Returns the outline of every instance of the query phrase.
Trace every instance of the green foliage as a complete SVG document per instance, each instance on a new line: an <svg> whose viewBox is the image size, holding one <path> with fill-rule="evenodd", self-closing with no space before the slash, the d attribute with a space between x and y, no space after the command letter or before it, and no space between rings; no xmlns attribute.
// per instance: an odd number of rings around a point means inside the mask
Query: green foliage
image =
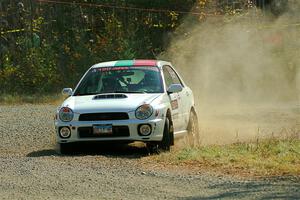
<svg viewBox="0 0 300 200"><path fill-rule="evenodd" d="M3 65L0 71L0 80L1 86L0 91L3 93L37 93L44 92L44 90L51 92L54 92L52 88L59 85L59 77L55 62L50 50L49 46L42 46L44 47L37 48L25 49L25 51L17 52L20 54L13 55L19 57L14 57L8 54L4 55L4 60ZM23 52L22 56L21 52Z"/></svg>
<svg viewBox="0 0 300 200"><path fill-rule="evenodd" d="M84 72L93 64L104 61L122 59L154 58L163 51L166 43L166 36L180 25L180 21L183 15L176 13L176 10L190 11L196 0L150 1L128 0L116 1L83 0L68 4L40 3L25 1L23 6L13 1L5 0L0 2L0 8L4 14L0 21L5 25L0 27L0 93L16 93L23 94L59 92L62 87L74 87ZM95 6L88 6L79 3L101 4L108 5L103 7ZM153 12L142 9L152 9L161 11ZM125 9L129 7L135 9Z"/></svg>

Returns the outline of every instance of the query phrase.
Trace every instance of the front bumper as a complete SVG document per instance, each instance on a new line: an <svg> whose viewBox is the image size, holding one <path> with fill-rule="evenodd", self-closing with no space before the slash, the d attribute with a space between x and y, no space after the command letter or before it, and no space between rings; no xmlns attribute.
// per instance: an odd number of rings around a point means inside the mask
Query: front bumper
<svg viewBox="0 0 300 200"><path fill-rule="evenodd" d="M59 121L55 121L55 126L57 138L57 142L60 143L82 142L95 141L139 141L148 142L157 141L161 141L163 136L164 123L165 123L164 119L156 118L155 119L145 120L132 119L126 120L99 121L74 121L66 123ZM83 137L79 133L79 131L85 128L92 129L94 125L104 125L107 124L112 124L114 131L114 127L128 127L129 132L129 136L115 136L117 135L102 137ZM142 136L138 134L138 127L142 124L147 124L151 125L152 131L149 136ZM71 131L71 136L65 139L60 137L59 132L60 127L69 127Z"/></svg>

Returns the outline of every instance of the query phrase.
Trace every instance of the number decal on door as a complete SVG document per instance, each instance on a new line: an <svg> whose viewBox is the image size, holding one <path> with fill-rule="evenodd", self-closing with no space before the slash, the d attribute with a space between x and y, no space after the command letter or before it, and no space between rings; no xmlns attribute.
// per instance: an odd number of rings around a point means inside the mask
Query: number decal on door
<svg viewBox="0 0 300 200"><path fill-rule="evenodd" d="M177 99L173 100L172 99L171 104L172 110L178 109L178 103Z"/></svg>

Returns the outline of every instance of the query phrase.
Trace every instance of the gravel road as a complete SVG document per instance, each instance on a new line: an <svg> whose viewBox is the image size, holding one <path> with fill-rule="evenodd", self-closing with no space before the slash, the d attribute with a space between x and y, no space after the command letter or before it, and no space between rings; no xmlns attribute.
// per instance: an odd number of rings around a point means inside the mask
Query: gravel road
<svg viewBox="0 0 300 200"><path fill-rule="evenodd" d="M275 178L263 180L248 180L202 172L196 173L188 170L147 168L141 161L147 156L147 152L144 148L135 146L113 147L99 147L95 150L71 156L60 156L55 153L53 118L55 106L47 105L20 105L16 106L0 106L0 199L300 199L300 180L296 178Z"/></svg>

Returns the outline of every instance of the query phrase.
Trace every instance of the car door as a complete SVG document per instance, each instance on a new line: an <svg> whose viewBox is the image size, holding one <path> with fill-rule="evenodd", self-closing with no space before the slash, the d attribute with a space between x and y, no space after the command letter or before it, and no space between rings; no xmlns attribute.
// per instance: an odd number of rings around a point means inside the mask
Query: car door
<svg viewBox="0 0 300 200"><path fill-rule="evenodd" d="M186 87L181 79L173 68L169 66L168 69L171 76L174 84L179 84L181 85L183 89L182 91L178 93L179 97L179 110L180 122L180 126L181 130L186 130L189 119L190 105L190 100L191 96L190 95L190 91L188 87Z"/></svg>
<svg viewBox="0 0 300 200"><path fill-rule="evenodd" d="M178 132L180 129L180 124L179 126L180 121L179 112L179 94L177 93L171 93L173 94L169 94L169 99L171 106L171 111L173 123L174 132ZM165 84L166 91L170 86L172 83L173 85L173 80L170 74L168 68L167 70L167 66L163 66L163 72L164 76Z"/></svg>
<svg viewBox="0 0 300 200"><path fill-rule="evenodd" d="M170 94L169 96L171 105L172 113L172 117L174 129L175 133L176 132L180 131L185 130L183 118L183 104L182 100L183 92L181 91L182 92L174 93ZM180 84L183 86L178 77L175 71L169 66L164 66L163 68L165 83L166 90L167 89L169 88L171 84Z"/></svg>

